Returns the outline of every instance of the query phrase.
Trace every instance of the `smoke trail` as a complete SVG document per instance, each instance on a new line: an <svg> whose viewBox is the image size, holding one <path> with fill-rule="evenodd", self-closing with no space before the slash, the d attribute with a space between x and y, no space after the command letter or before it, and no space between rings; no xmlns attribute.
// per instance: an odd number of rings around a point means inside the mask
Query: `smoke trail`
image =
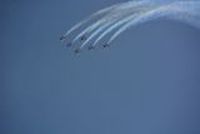
<svg viewBox="0 0 200 134"><path fill-rule="evenodd" d="M200 2L195 1L191 1L189 2L183 1L181 2L176 2L166 6L161 7L157 9L155 9L142 15L137 18L132 20L121 28L111 37L107 43L109 44L123 32L125 31L132 26L140 24L148 21L153 20L157 18L164 17L177 20L186 22L190 24L200 28L200 20L196 18L199 16L200 10ZM191 8L194 7L195 9Z"/></svg>
<svg viewBox="0 0 200 134"><path fill-rule="evenodd" d="M86 40L83 41L79 48L81 49L91 40L97 36L97 38L91 46L96 46L100 40L101 40L107 35L114 30L119 29L115 32L114 32L107 42L106 44L109 44L125 31L131 27L140 24L156 19L163 17L166 18L184 22L197 27L200 28L200 1L192 0L151 0L133 1L134 0L127 2L113 5L113 6L103 9L89 17L89 18L82 21L70 29L66 34L61 37L61 40L65 40L67 36L71 33L76 30L80 30L80 27L90 22L95 19L98 19L94 23L88 26L82 31L73 39L72 43L75 43L79 39L86 36Z"/></svg>
<svg viewBox="0 0 200 134"><path fill-rule="evenodd" d="M61 38L61 40L65 40L66 37L71 33L86 23L91 20L93 20L93 19L98 17L102 15L102 16L107 13L111 11L119 5L121 4L117 4L115 5L114 5L110 7L103 9L95 13L89 17L73 26L73 27L66 32Z"/></svg>
<svg viewBox="0 0 200 134"><path fill-rule="evenodd" d="M73 39L72 44L74 44L78 39L87 34L93 31L94 30L100 25L105 22L104 18L103 20L101 20L90 26L85 29Z"/></svg>
<svg viewBox="0 0 200 134"><path fill-rule="evenodd" d="M93 45L94 46L105 36L111 32L115 29L126 23L131 20L135 18L143 13L147 12L148 11L154 7L149 6L151 7L146 8L142 7L141 7L139 11L135 11L130 15L127 17L126 17L123 19L119 21L110 27L101 34L95 41ZM155 9L155 4L154 6Z"/></svg>
<svg viewBox="0 0 200 134"><path fill-rule="evenodd" d="M130 16L129 19L134 17L132 17L133 15L131 14L135 14L134 16L137 16L135 15L145 11L150 10L143 5L147 4L148 4L149 8L150 7L157 6L153 3L149 4L146 2L148 1L139 1L141 2L134 3L134 5L132 4L120 6L118 9L115 10L118 10L118 16L116 13L115 16L111 14L110 16L108 15L109 18L113 18L114 22L116 23L113 25L104 32L102 36L101 34L99 38L103 38L103 36L104 36L110 31L111 31L118 26L119 26L129 20L125 20L124 22L124 18L127 18L128 15L129 16ZM94 37L99 33L105 29L104 25L102 26L100 26L100 28L92 34L89 38L89 40L87 40L87 42L82 44L80 48L83 48L86 44L88 42ZM95 45L100 39L96 39L98 40L96 41L95 42L92 46L93 48ZM109 20L107 23L109 23L110 24ZM115 21L114 19L115 17L116 19ZM112 24L113 22L110 23ZM83 32L82 34L84 34Z"/></svg>
<svg viewBox="0 0 200 134"><path fill-rule="evenodd" d="M123 7L125 5L132 5L130 4L135 3L138 1L128 1L130 2L123 3L119 3L114 5L107 8L103 8L105 9L100 10L93 14L89 17L73 26L72 28L68 30L65 34L60 37L60 40L65 40L67 36L73 32L74 31L78 29L86 23L89 23L87 22L94 20L92 19L98 18L105 15L106 14L107 14L112 11L114 11L117 7L121 6Z"/></svg>
<svg viewBox="0 0 200 134"><path fill-rule="evenodd" d="M120 19L121 19L125 16L124 15L128 16L127 15L133 12L131 11L136 9L133 9L133 3L134 3L135 7L141 5L145 5L143 4L147 2L145 1L141 1L135 2L134 0L134 2L128 2L120 5L111 11L101 19L96 22L90 26L89 26L86 28L79 34L73 39L72 44L73 44L80 38L90 33L91 32L92 32L98 27L99 27L98 31L94 31L96 32L92 33L96 35L89 35L93 37L94 37L100 32L105 29L105 27L117 21ZM86 40L88 41L82 45L81 44L81 48L89 42L89 41L93 38L89 37L90 40ZM108 24L105 23L110 23ZM106 26L104 26L105 24Z"/></svg>
<svg viewBox="0 0 200 134"><path fill-rule="evenodd" d="M107 16L99 20L90 26L89 26L86 28L79 34L73 39L72 43L76 43L74 42L76 41L81 37L88 34L93 31L98 27L100 27L107 23L113 22L121 16L119 15L117 15L110 17L112 15L109 14L107 15L105 15Z"/></svg>
<svg viewBox="0 0 200 134"><path fill-rule="evenodd" d="M99 33L105 29L107 27L112 24L112 20L111 22L107 23L101 27L100 27L90 36L89 37L79 48L81 49L94 37Z"/></svg>

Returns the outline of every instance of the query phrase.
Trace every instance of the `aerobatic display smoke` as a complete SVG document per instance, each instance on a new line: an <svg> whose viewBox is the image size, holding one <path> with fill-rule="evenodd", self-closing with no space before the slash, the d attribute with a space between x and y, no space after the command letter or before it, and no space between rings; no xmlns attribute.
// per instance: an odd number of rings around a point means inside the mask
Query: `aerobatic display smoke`
<svg viewBox="0 0 200 134"><path fill-rule="evenodd" d="M107 8L100 10L84 20L80 22L67 31L60 39L68 46L76 47L75 49L75 53L79 53L81 50L87 46L88 50L93 49L99 44L105 47L109 46L113 40L114 40L125 31L131 27L139 25L149 21L157 19L162 18L170 19L183 22L193 26L200 29L200 1L196 0L143 0L137 1L133 0L128 2L116 4ZM100 43L102 41L105 43Z"/></svg>

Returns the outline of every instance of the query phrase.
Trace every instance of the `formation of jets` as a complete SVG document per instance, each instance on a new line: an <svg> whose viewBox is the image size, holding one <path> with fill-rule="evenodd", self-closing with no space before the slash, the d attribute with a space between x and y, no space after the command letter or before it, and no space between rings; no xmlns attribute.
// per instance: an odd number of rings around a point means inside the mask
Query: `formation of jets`
<svg viewBox="0 0 200 134"><path fill-rule="evenodd" d="M74 51L75 54L79 54L81 52L81 48L76 48ZM83 36L79 38L81 39L79 40L83 41L87 40L87 37L85 36ZM91 45L89 47L88 45L88 50L94 50L95 48L95 46ZM105 44L101 46L104 48L110 47L111 46L107 43L105 43ZM61 41L65 40L65 38L66 37L62 36L58 39ZM70 41L69 43L65 45L68 47L71 47L72 45L72 44Z"/></svg>

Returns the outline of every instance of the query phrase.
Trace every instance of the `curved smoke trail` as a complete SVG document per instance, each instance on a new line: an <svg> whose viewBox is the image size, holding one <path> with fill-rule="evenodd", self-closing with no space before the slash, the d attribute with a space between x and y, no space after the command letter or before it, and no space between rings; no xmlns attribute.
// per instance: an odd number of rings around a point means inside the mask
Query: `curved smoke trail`
<svg viewBox="0 0 200 134"><path fill-rule="evenodd" d="M105 8L96 12L97 13L92 14L91 16L80 22L75 25L70 29L62 36L61 36L60 40L65 40L69 34L70 34L81 27L83 25L88 22L94 20L92 19L98 18L105 15L106 14L108 14L113 11L120 6L124 7L122 6L126 5L130 5L135 2L131 1L130 2L124 3L119 3L114 5L107 8Z"/></svg>
<svg viewBox="0 0 200 134"><path fill-rule="evenodd" d="M114 29L114 28L118 26L123 22L124 24L124 18L129 18L130 20L130 17L133 18L133 12L135 17L137 12L137 14L138 14L142 12L143 11L147 10L144 6L145 1L142 1L134 4L134 9L133 6L128 5L120 8L121 9L126 10L124 11L117 9L118 10L117 14L113 15L111 16L113 17L107 16L110 17L106 20L104 21L106 22L101 25L101 23L99 27L99 28L89 36L87 40L84 42L83 43L80 47L80 49L82 48L97 35L102 31L104 30L106 31L105 32L112 28ZM97 22L94 24L93 25L88 27L89 29L94 25L96 26L96 25L100 24ZM92 47L93 49L96 43L93 43L89 48ZM76 36L76 37L75 39L81 38L79 37L81 36ZM87 28L85 33L88 32L88 33L91 31L88 31ZM106 30L104 29L108 27L109 26L108 30ZM142 5L144 9L141 9L140 5L141 7ZM136 10L139 8L137 7L140 7L140 10ZM94 42L98 42L97 40ZM102 36L101 34L99 37ZM115 23L115 24L112 23L116 22ZM109 25L112 25L113 26L111 26ZM129 8L131 9L128 9Z"/></svg>
<svg viewBox="0 0 200 134"><path fill-rule="evenodd" d="M80 27L84 26L89 23L96 19L96 21L89 25L81 32L72 40L72 46L79 38L82 42L81 45L74 51L77 53L92 40L94 39L94 43L88 47L93 49L98 43L100 41L110 33L112 33L111 37L106 41L106 46L107 46L120 35L125 31L131 27L156 19L163 17L166 18L184 22L194 26L200 28L200 1L194 0L165 0L164 2L161 0L151 0L133 1L133 0L128 2L117 4L99 11L85 20L79 23L73 27L65 34L59 39L65 40L71 33L77 31L75 30L80 30ZM87 38L84 40L81 38L83 37Z"/></svg>
<svg viewBox="0 0 200 134"><path fill-rule="evenodd" d="M189 1L191 2L175 2L166 6L161 7L157 9L155 9L144 14L126 24L122 27L115 33L113 35L109 40L107 43L109 44L110 43L115 39L122 33L132 26L147 22L148 21L163 17L180 21L182 21L197 27L200 28L200 16L198 15L200 12L200 2L193 2ZM196 8L196 10L190 9L191 6L194 6L195 3L195 6L199 6L199 8Z"/></svg>

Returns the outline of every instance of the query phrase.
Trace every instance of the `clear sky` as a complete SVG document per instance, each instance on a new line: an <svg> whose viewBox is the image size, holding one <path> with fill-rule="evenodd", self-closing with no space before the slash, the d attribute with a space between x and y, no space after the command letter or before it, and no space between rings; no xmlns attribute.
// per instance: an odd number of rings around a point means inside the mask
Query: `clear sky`
<svg viewBox="0 0 200 134"><path fill-rule="evenodd" d="M73 54L71 49L65 48L58 38L74 24L95 11L118 2L122 2L126 0L123 0L26 0L1 0L0 7L0 58L1 62L0 71L0 133L5 134L131 134L200 134L200 84L200 30L186 24L173 21L168 21L164 19L152 21L129 30L119 38L113 42L111 47L105 50L100 48L92 52L84 52L78 57Z"/></svg>

